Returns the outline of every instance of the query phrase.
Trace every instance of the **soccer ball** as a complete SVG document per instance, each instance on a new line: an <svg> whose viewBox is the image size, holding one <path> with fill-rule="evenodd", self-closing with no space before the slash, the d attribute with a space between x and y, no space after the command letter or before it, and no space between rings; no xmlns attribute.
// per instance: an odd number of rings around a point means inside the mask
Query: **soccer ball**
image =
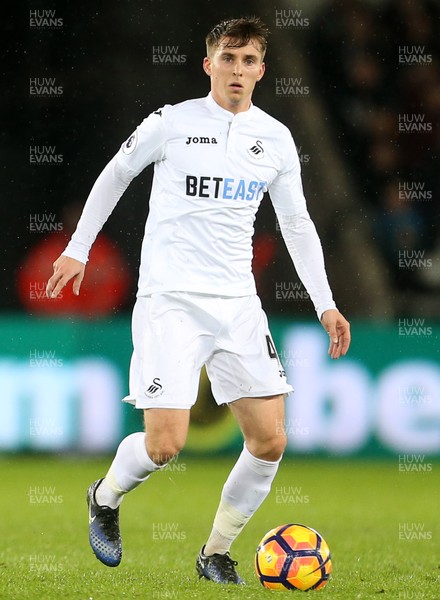
<svg viewBox="0 0 440 600"><path fill-rule="evenodd" d="M255 559L255 567L257 576L264 587L274 590L314 590L323 588L329 579L332 568L330 551L328 545L319 533L312 528L299 524L286 524L270 530L263 538L257 548Z"/></svg>

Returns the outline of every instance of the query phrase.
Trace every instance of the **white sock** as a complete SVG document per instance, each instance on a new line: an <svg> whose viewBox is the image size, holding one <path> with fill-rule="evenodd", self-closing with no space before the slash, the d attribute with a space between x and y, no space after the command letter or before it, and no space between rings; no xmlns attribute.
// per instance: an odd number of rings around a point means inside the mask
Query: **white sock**
<svg viewBox="0 0 440 600"><path fill-rule="evenodd" d="M95 494L95 498L98 505L116 508L122 501L124 494L135 488L148 478L151 473L161 468L152 461L147 452L145 444L145 433L141 432L137 432L130 435L123 439L118 448L114 459L104 479L98 487Z"/></svg>
<svg viewBox="0 0 440 600"><path fill-rule="evenodd" d="M214 520L213 529L204 549L204 555L211 555L215 553L223 554L229 551L231 545L253 514L260 506L270 491L272 482L276 474L281 458L275 462L259 459L252 455L245 445L223 488L220 503Z"/></svg>

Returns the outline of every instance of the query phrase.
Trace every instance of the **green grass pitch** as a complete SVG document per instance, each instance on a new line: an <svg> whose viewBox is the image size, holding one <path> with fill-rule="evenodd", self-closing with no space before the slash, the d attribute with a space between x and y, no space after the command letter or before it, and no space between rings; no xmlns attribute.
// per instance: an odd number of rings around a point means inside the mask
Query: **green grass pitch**
<svg viewBox="0 0 440 600"><path fill-rule="evenodd" d="M0 599L75 599L82 600L137 599L237 599L282 597L290 593L265 590L255 576L253 562L255 549L262 536L271 528L290 521L311 525L325 537L332 552L333 576L324 590L308 593L322 599L440 599L440 528L438 516L440 489L440 465L424 456L422 468L409 472L399 470L398 457L380 461L306 459L285 458L269 496L233 546L232 557L239 561L238 570L247 583L247 587L221 586L198 580L194 567L196 556L210 530L222 485L234 461L234 457L200 459L182 454L172 468L154 475L149 481L126 497L121 508L121 526L124 548L123 561L118 568L107 568L96 560L88 545L85 495L88 484L105 473L110 459L87 459L79 457L1 457L0 462L1 481L0 508Z"/></svg>

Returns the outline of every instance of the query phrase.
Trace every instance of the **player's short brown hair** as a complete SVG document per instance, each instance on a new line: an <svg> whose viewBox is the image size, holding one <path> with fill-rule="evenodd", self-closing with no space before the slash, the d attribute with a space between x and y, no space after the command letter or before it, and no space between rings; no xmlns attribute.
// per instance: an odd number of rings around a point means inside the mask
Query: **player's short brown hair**
<svg viewBox="0 0 440 600"><path fill-rule="evenodd" d="M259 17L253 16L225 20L214 26L207 35L205 41L208 55L212 55L218 47L224 38L230 38L227 47L242 47L247 45L250 40L256 40L263 57L264 57L267 47L267 39L269 34L269 30Z"/></svg>

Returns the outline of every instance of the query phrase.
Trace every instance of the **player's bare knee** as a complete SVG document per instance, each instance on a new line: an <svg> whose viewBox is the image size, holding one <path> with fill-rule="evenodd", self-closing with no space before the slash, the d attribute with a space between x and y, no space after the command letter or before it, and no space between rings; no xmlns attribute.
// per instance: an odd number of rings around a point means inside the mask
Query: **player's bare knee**
<svg viewBox="0 0 440 600"><path fill-rule="evenodd" d="M280 431L277 431L276 436L275 434L276 441L275 445L280 456L283 454L286 448L287 444L287 436L284 430Z"/></svg>
<svg viewBox="0 0 440 600"><path fill-rule="evenodd" d="M272 439L266 450L266 456L265 460L271 461L275 461L279 460L282 456L285 450L287 441L285 435L278 435Z"/></svg>
<svg viewBox="0 0 440 600"><path fill-rule="evenodd" d="M181 445L173 442L169 442L158 444L152 445L147 443L147 451L149 456L154 463L160 466L165 464L169 462L178 455L182 448Z"/></svg>
<svg viewBox="0 0 440 600"><path fill-rule="evenodd" d="M281 433L273 436L273 437L260 440L247 441L246 444L248 449L255 457L260 459L274 462L280 459L283 454L286 447L287 439L285 433Z"/></svg>

